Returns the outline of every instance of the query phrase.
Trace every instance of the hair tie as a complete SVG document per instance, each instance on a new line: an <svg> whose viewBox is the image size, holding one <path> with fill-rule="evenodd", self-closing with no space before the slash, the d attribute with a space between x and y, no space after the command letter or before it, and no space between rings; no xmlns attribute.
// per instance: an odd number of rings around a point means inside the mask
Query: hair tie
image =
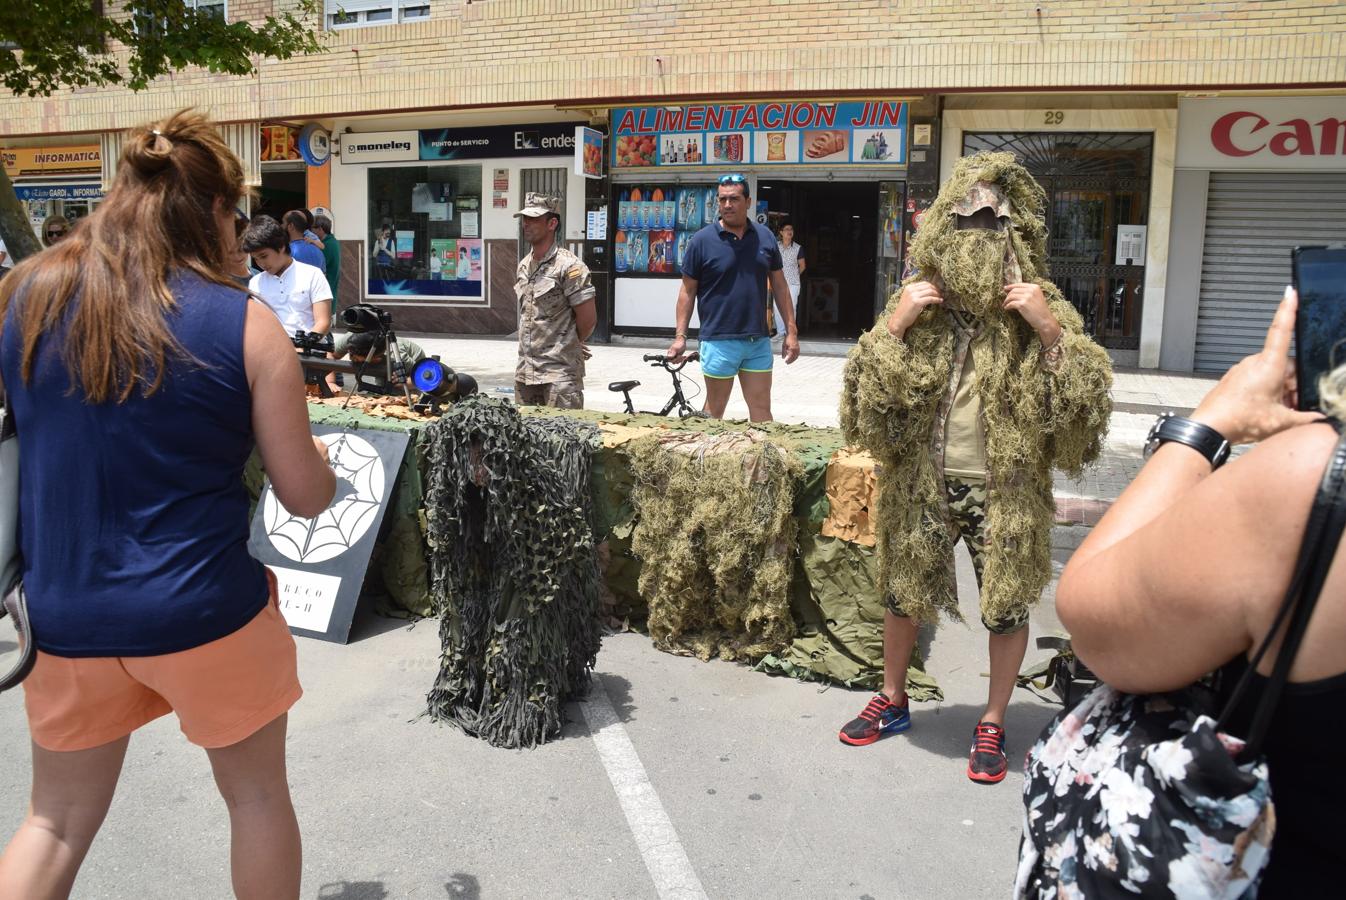
<svg viewBox="0 0 1346 900"><path fill-rule="evenodd" d="M156 137L161 136L162 136L162 134L160 130L156 128L152 130L152 134L156 136Z"/></svg>

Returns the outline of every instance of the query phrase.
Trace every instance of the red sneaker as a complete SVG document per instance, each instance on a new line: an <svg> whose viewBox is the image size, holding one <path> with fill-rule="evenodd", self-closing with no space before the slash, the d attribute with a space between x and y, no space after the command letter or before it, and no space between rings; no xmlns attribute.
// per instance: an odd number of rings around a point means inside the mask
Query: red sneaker
<svg viewBox="0 0 1346 900"><path fill-rule="evenodd" d="M970 780L990 785L1004 780L1008 770L1007 758L1004 750L1005 742L1005 734L1003 726L992 722L981 722L975 727L967 774Z"/></svg>

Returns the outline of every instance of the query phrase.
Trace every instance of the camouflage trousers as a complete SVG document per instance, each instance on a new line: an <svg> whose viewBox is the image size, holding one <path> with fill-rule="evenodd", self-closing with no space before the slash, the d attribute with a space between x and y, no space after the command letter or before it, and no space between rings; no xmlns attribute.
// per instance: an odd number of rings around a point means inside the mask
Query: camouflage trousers
<svg viewBox="0 0 1346 900"><path fill-rule="evenodd" d="M946 502L949 515L949 532L951 544L955 544L961 539L969 551L979 592L981 591L985 559L987 489L984 480L951 475L945 475ZM983 612L981 617L983 625L993 634L1006 635L1017 632L1027 625L1029 617L1027 603L997 620L988 620ZM907 617L897 600L890 595L887 599L887 606L894 615Z"/></svg>
<svg viewBox="0 0 1346 900"><path fill-rule="evenodd" d="M559 382L536 384L526 384L515 381L515 405L542 406L549 406L562 409L582 409L584 404L582 383L568 382Z"/></svg>

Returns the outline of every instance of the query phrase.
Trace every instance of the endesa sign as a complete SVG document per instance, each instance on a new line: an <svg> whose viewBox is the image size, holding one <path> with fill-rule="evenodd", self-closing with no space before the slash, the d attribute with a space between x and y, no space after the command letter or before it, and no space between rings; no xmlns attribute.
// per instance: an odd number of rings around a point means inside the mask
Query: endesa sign
<svg viewBox="0 0 1346 900"><path fill-rule="evenodd" d="M1177 168L1233 170L1346 171L1346 94L1332 96L1287 98L1261 97L1181 100L1179 106Z"/></svg>

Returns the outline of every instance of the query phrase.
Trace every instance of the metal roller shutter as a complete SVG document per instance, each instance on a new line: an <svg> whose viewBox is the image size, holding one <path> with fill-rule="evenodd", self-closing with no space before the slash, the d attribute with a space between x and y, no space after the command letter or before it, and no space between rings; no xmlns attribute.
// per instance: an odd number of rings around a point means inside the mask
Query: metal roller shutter
<svg viewBox="0 0 1346 900"><path fill-rule="evenodd" d="M1209 182L1195 353L1195 370L1221 373L1245 356L1259 350L1285 285L1290 282L1290 250L1297 245L1317 245L1346 241L1346 174L1211 173Z"/></svg>

